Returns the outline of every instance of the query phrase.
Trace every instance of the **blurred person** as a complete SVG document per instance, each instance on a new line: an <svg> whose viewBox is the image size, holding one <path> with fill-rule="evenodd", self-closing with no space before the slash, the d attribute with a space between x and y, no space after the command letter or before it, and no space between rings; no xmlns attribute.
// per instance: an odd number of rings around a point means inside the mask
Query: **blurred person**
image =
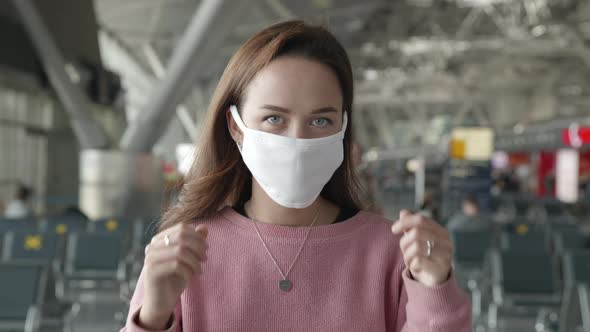
<svg viewBox="0 0 590 332"><path fill-rule="evenodd" d="M472 230L488 227L488 225L484 223L480 215L480 209L479 204L477 199L474 195L470 195L465 197L462 201L462 208L461 212L454 215L449 221L447 225L448 231L459 230Z"/></svg>
<svg viewBox="0 0 590 332"><path fill-rule="evenodd" d="M504 191L508 193L516 193L520 191L520 182L516 172L516 170L512 170L506 175L505 182Z"/></svg>
<svg viewBox="0 0 590 332"><path fill-rule="evenodd" d="M202 331L221 330L244 331L393 331L402 332L444 331L471 332L471 308L468 297L457 286L451 267L452 246L448 233L433 220L404 211L393 225L383 217L360 210L351 152L353 83L352 70L346 51L330 32L323 28L307 25L300 21L289 21L270 26L246 41L231 59L214 93L203 128L199 148L178 202L163 215L159 232L146 248L144 265L131 301L125 331Z"/></svg>
<svg viewBox="0 0 590 332"><path fill-rule="evenodd" d="M75 205L70 205L63 209L62 215L66 217L75 218L83 220L89 220L88 216L77 206Z"/></svg>
<svg viewBox="0 0 590 332"><path fill-rule="evenodd" d="M32 192L30 188L22 184L19 184L15 193L14 199L8 202L4 211L4 218L25 218L31 216L32 212L30 206L30 199Z"/></svg>

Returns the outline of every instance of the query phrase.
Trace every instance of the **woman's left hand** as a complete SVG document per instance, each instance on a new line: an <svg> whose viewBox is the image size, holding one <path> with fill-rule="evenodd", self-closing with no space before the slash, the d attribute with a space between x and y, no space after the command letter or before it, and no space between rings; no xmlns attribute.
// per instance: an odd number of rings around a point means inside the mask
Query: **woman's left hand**
<svg viewBox="0 0 590 332"><path fill-rule="evenodd" d="M450 275L453 246L448 232L444 227L426 217L419 214L412 214L406 210L400 211L400 219L393 224L392 231L395 235L404 233L400 241L400 246L406 266L408 267L413 278L424 285L431 287L439 285L447 281Z"/></svg>

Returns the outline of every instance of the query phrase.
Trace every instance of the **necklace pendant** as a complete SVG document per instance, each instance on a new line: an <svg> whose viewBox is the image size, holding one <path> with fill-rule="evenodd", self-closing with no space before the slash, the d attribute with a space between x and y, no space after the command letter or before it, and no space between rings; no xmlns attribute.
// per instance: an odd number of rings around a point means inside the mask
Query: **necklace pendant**
<svg viewBox="0 0 590 332"><path fill-rule="evenodd" d="M287 292L289 292L290 291L292 287L292 283L291 281L287 279L284 279L279 281L279 287L282 291Z"/></svg>

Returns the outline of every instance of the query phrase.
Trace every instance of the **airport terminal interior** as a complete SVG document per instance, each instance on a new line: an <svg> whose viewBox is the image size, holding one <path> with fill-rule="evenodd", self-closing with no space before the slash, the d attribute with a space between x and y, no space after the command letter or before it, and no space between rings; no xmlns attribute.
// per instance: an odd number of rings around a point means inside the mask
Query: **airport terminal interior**
<svg viewBox="0 0 590 332"><path fill-rule="evenodd" d="M246 40L272 24L296 19L327 28L343 46L350 60L354 82L350 159L362 187L363 209L395 222L404 208L445 229L452 244L452 276L469 301L472 331L590 332L590 0L23 0L0 0L0 145L0 331L118 331L124 328L150 239L158 233L164 212L178 204L193 163L212 96L231 58Z"/></svg>

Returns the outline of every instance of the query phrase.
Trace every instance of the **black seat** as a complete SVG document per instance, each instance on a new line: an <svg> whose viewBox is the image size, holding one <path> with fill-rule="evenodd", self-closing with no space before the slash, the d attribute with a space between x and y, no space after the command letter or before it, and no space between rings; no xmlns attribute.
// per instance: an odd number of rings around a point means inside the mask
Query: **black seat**
<svg viewBox="0 0 590 332"><path fill-rule="evenodd" d="M590 331L590 291L589 284L585 283L580 283L571 288L571 292L566 292L567 296L564 296L564 306L562 306L562 310L559 322L559 331Z"/></svg>
<svg viewBox="0 0 590 332"><path fill-rule="evenodd" d="M453 258L454 267L457 273L457 279L462 286L466 286L469 281L479 279L483 269L487 251L494 246L494 233L489 229L481 229L479 230L451 230L450 233L454 247Z"/></svg>
<svg viewBox="0 0 590 332"><path fill-rule="evenodd" d="M572 231L579 230L579 226L574 222L568 219L562 218L558 218L560 219L552 219L548 224L549 229L555 234L559 234L563 231Z"/></svg>
<svg viewBox="0 0 590 332"><path fill-rule="evenodd" d="M76 216L51 216L46 219L42 222L40 227L42 231L47 232L51 232L61 236L64 236L70 233L79 232L85 232L86 230L88 221L82 217Z"/></svg>
<svg viewBox="0 0 590 332"><path fill-rule="evenodd" d="M567 331L574 330L582 324L584 300L583 298L584 294L579 293L579 286L585 284L590 284L590 250L574 250L564 253L562 267L563 265L564 284L563 299L560 314L560 330Z"/></svg>
<svg viewBox="0 0 590 332"><path fill-rule="evenodd" d="M76 308L74 304L63 301L56 297L55 288L56 277L62 273L60 271L63 264L64 251L62 237L52 233L30 232L18 231L20 232L7 232L4 238L4 248L2 254L2 260L9 262L25 262L38 264L43 266L46 271L46 289L43 291L45 295L42 308L43 313L42 322L42 327L59 326L66 326L73 317L72 316Z"/></svg>
<svg viewBox="0 0 590 332"><path fill-rule="evenodd" d="M94 301L118 299L121 285L125 278L126 274L124 260L123 239L120 234L100 233L73 233L68 236L68 240L63 274L59 281L59 297L74 301Z"/></svg>
<svg viewBox="0 0 590 332"><path fill-rule="evenodd" d="M9 231L36 231L38 228L38 224L36 219L30 218L20 218L16 219L6 218L0 218L0 237L4 234Z"/></svg>
<svg viewBox="0 0 590 332"><path fill-rule="evenodd" d="M553 294L557 291L556 276L556 272L554 268L547 259L549 257L540 253L519 252L511 250L502 252L501 257L501 270L498 271L504 294L530 294L534 295L543 294Z"/></svg>
<svg viewBox="0 0 590 332"><path fill-rule="evenodd" d="M15 260L22 260L39 261L43 263L49 263L57 258L58 246L58 238L55 234L48 233L21 231L12 231L5 234L3 244L2 258L6 261Z"/></svg>
<svg viewBox="0 0 590 332"><path fill-rule="evenodd" d="M66 271L70 277L79 277L84 278L88 276L93 278L110 277L112 272L116 272L121 258L122 237L117 234L103 234L79 233L70 235L66 257Z"/></svg>
<svg viewBox="0 0 590 332"><path fill-rule="evenodd" d="M586 239L580 230L577 227L572 229L565 229L561 230L554 234L554 238L555 252L561 255L567 251L572 250L580 250L586 248Z"/></svg>
<svg viewBox="0 0 590 332"><path fill-rule="evenodd" d="M550 253L542 250L536 252L520 250L521 248L511 250L493 250L490 256L490 262L492 271L493 303L489 306L488 323L491 328L497 328L499 319L512 316L529 317L534 321L540 309L545 308L557 311L560 303L561 297L558 285L558 275L556 267Z"/></svg>
<svg viewBox="0 0 590 332"><path fill-rule="evenodd" d="M495 244L495 235L491 228L486 229L472 230L451 230L450 233L454 248L453 253L453 261L455 277L459 285L464 289L468 289L471 295L474 319L479 319L482 312L482 289L488 280L484 280L484 265L487 253Z"/></svg>
<svg viewBox="0 0 590 332"><path fill-rule="evenodd" d="M126 219L116 218L104 218L88 222L88 232L108 233L127 234L129 231L131 224Z"/></svg>
<svg viewBox="0 0 590 332"><path fill-rule="evenodd" d="M483 229L481 230L457 230L451 231L451 236L454 246L453 258L456 263L468 266L482 266L487 250L493 246L493 233L488 229Z"/></svg>
<svg viewBox="0 0 590 332"><path fill-rule="evenodd" d="M578 288L578 296L580 300L580 304L582 321L582 331L590 331L590 287L586 284L580 284Z"/></svg>
<svg viewBox="0 0 590 332"><path fill-rule="evenodd" d="M568 287L572 287L578 283L590 283L590 250L571 250L565 254L563 258L563 262L564 284Z"/></svg>
<svg viewBox="0 0 590 332"><path fill-rule="evenodd" d="M34 263L18 262L0 262L0 304L0 330L38 331L41 321L41 309L43 302L45 285L46 281L46 271L43 265Z"/></svg>
<svg viewBox="0 0 590 332"><path fill-rule="evenodd" d="M516 226L515 232L505 232L501 234L500 243L502 250L508 250L512 252L519 252L523 253L528 252L534 253L535 252L539 252L540 250L549 252L549 243L546 232L542 229L538 228L531 228L531 226L524 224Z"/></svg>

